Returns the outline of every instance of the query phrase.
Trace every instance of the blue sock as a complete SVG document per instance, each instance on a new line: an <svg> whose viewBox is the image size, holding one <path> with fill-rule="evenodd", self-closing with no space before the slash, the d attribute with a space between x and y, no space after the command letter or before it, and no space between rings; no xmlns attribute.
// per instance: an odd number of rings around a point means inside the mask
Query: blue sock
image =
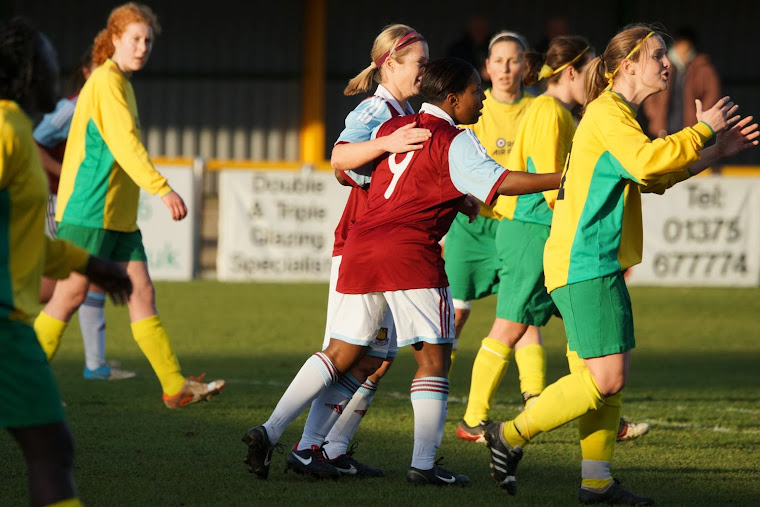
<svg viewBox="0 0 760 507"><path fill-rule="evenodd" d="M105 296L106 295L94 292L88 292L85 302L79 307L79 319L85 353L86 367L90 370L94 370L106 366L105 349L105 320L104 316Z"/></svg>
<svg viewBox="0 0 760 507"><path fill-rule="evenodd" d="M437 377L425 377L412 380L411 397L414 413L414 447L411 466L419 469L426 470L433 468L437 449L441 444L444 424L447 412L447 401L449 389L449 382L447 378Z"/></svg>

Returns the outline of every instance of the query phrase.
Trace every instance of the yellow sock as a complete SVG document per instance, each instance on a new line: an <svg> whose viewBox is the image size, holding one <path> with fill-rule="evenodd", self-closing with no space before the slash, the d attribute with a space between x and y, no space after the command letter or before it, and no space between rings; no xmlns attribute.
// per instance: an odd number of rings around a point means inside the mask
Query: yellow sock
<svg viewBox="0 0 760 507"><path fill-rule="evenodd" d="M464 418L465 423L471 426L475 426L488 419L488 415L495 392L502 380L508 367L509 359L513 351L511 347L486 336L483 340L473 365L468 402Z"/></svg>
<svg viewBox="0 0 760 507"><path fill-rule="evenodd" d="M54 318L41 311L34 322L34 328L37 338L47 357L48 361L52 360L60 345L62 335L67 325L67 323Z"/></svg>
<svg viewBox="0 0 760 507"><path fill-rule="evenodd" d="M568 345L566 352L566 356L568 361L569 371L572 373L578 373L586 369L587 369L584 360L580 358L576 352L570 350Z"/></svg>
<svg viewBox="0 0 760 507"><path fill-rule="evenodd" d="M524 394L537 395L541 393L545 387L546 371L546 357L544 347L540 344L531 344L516 350L515 353L515 362L518 368L521 392Z"/></svg>
<svg viewBox="0 0 760 507"><path fill-rule="evenodd" d="M48 505L48 507L82 507L83 505L79 499L80 498L72 498L53 503Z"/></svg>
<svg viewBox="0 0 760 507"><path fill-rule="evenodd" d="M157 314L147 318L131 324L133 336L139 347L150 363L160 382L164 393L171 396L179 392L185 380L181 374L180 366L171 346L170 340Z"/></svg>
<svg viewBox="0 0 760 507"><path fill-rule="evenodd" d="M581 416L591 410L597 409L605 400L587 368L584 372L570 374L549 385L535 401L515 418L512 424L504 424L504 437L511 446L523 446L539 433L550 431Z"/></svg>
<svg viewBox="0 0 760 507"><path fill-rule="evenodd" d="M606 398L601 406L596 410L588 412L578 419L578 427L582 453L583 465L582 485L594 488L604 488L612 479L609 469L613 455L622 407L622 393L617 393Z"/></svg>

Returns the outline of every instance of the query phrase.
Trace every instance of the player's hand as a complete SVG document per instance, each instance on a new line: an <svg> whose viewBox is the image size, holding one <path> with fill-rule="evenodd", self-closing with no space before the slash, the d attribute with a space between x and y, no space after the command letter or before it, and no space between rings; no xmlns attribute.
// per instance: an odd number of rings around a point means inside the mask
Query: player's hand
<svg viewBox="0 0 760 507"><path fill-rule="evenodd" d="M696 110L696 117L698 121L702 121L708 124L716 134L724 130L728 124L729 119L736 110L733 102L731 102L730 97L726 96L718 101L713 107L705 111L702 110L702 102L698 99L695 100Z"/></svg>
<svg viewBox="0 0 760 507"><path fill-rule="evenodd" d="M733 125L727 130L719 134L716 139L716 145L718 149L719 157L724 158L729 157L759 144L760 131L757 123L750 124L754 118L751 116L739 119L738 115L729 119L729 124Z"/></svg>
<svg viewBox="0 0 760 507"><path fill-rule="evenodd" d="M185 218L188 210L182 198L174 191L171 192L163 196L162 200L169 210L174 221L178 221Z"/></svg>
<svg viewBox="0 0 760 507"><path fill-rule="evenodd" d="M112 261L91 255L89 259L85 274L93 283L101 287L111 298L115 305L122 305L127 302L132 291L132 283L125 269Z"/></svg>
<svg viewBox="0 0 760 507"><path fill-rule="evenodd" d="M421 149L423 146L423 142L428 140L432 135L429 129L416 128L416 121L399 128L391 134L383 138L385 141L385 151L391 153L404 153Z"/></svg>
<svg viewBox="0 0 760 507"><path fill-rule="evenodd" d="M478 215L480 210L481 205L477 198L469 194L468 193L460 206L458 211L466 215L469 219L469 223L474 222Z"/></svg>

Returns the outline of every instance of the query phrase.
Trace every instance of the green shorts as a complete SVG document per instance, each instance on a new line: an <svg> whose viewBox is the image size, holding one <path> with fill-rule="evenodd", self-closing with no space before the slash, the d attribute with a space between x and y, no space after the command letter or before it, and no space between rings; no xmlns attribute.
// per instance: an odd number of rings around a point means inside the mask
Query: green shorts
<svg viewBox="0 0 760 507"><path fill-rule="evenodd" d="M504 218L499 222L496 237L496 245L501 265L499 276L500 282L496 314L498 318L528 325L544 326L555 312L556 307L545 286L544 278L543 257L544 247L550 231L550 226L517 221Z"/></svg>
<svg viewBox="0 0 760 507"><path fill-rule="evenodd" d="M2 320L0 324L0 372L0 428L18 428L42 425L63 421L65 417L60 396L48 361L38 341L32 326L21 322Z"/></svg>
<svg viewBox="0 0 760 507"><path fill-rule="evenodd" d="M624 352L635 347L632 311L630 299L622 272L560 287L552 291L551 295L563 318L570 350L577 352L581 358L599 357Z"/></svg>
<svg viewBox="0 0 760 507"><path fill-rule="evenodd" d="M62 222L58 224L57 238L67 240L95 255L117 262L139 261L147 262L147 258L142 241L142 237L139 230L132 232L121 232L70 224Z"/></svg>
<svg viewBox="0 0 760 507"><path fill-rule="evenodd" d="M473 223L469 223L469 219L464 215L460 213L455 218L445 240L444 251L445 267L453 298L465 301L476 300L498 292L499 280L498 276L499 264L495 246L496 229L499 221L495 219L478 216Z"/></svg>

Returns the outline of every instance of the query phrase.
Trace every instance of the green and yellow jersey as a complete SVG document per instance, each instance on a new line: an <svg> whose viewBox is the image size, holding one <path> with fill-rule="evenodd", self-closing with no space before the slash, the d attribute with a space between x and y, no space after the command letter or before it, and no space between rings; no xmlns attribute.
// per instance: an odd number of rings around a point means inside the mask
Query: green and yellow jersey
<svg viewBox="0 0 760 507"><path fill-rule="evenodd" d="M44 233L48 191L48 183L38 155L33 138L32 122L15 102L0 99L0 319L20 321L30 324L38 311L40 280L42 275L54 278L65 278L73 269L84 272L89 258L88 252L65 241L49 239Z"/></svg>
<svg viewBox="0 0 760 507"><path fill-rule="evenodd" d="M689 177L688 168L700 158L700 150L713 133L709 126L702 122L662 139L650 141L636 121L634 108L615 92L605 92L589 104L575 134L555 205L551 231L544 251L544 266L547 290L551 291L558 287L619 272L641 262L642 240L641 191L661 192L672 185Z"/></svg>
<svg viewBox="0 0 760 507"><path fill-rule="evenodd" d="M541 95L533 100L522 120L511 151L506 167L514 171L523 171L537 174L562 172L576 127L571 113L558 100L546 95ZM494 207L495 213L499 216L514 220L550 226L552 221L552 212L556 198L557 190L518 196L499 196Z"/></svg>
<svg viewBox="0 0 760 507"><path fill-rule="evenodd" d="M136 100L132 86L113 61L109 59L93 71L80 93L72 121L61 173L56 214L56 221L77 225L123 232L137 231L137 210L140 186L153 195L164 196L171 191L166 179L155 170L141 141Z"/></svg>
<svg viewBox="0 0 760 507"><path fill-rule="evenodd" d="M484 92L486 97L481 116L476 124L464 126L473 130L481 144L487 149L488 155L501 165L511 169L507 164L509 155L521 121L530 104L535 100L534 96L522 91L520 99L512 103L502 103L493 98L490 88ZM481 203L480 215L489 218L499 218L493 211L493 206Z"/></svg>

